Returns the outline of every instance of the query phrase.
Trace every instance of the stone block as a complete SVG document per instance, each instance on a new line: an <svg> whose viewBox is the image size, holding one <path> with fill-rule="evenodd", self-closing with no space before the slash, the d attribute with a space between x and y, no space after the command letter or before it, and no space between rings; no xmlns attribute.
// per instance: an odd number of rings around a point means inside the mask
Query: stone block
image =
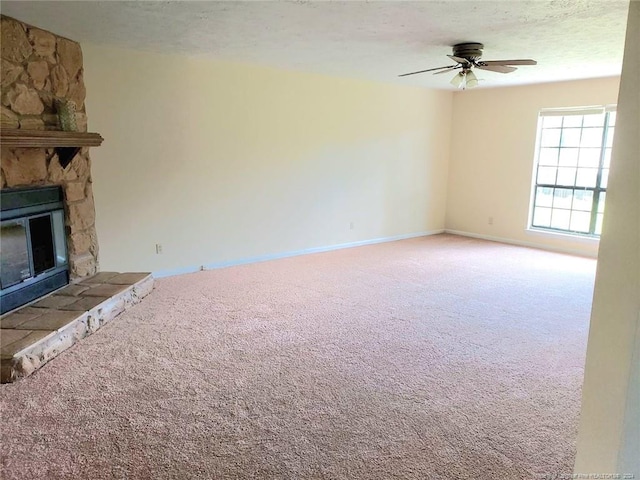
<svg viewBox="0 0 640 480"><path fill-rule="evenodd" d="M79 295L90 287L85 285L77 284L68 285L60 290L56 291L54 295L59 296L57 295L63 296L78 297Z"/></svg>
<svg viewBox="0 0 640 480"><path fill-rule="evenodd" d="M59 308L69 311L77 311L86 312L100 305L109 299L106 297L86 297L84 296L79 298L75 298L73 302ZM67 298L73 298L72 296Z"/></svg>
<svg viewBox="0 0 640 480"><path fill-rule="evenodd" d="M97 236L95 232L95 228L91 227L88 229L80 230L72 226L67 229L68 250L70 255L77 257L87 255L93 256L94 260L96 256L93 251L98 251L94 248L97 243ZM91 273L94 274L97 270L97 268Z"/></svg>
<svg viewBox="0 0 640 480"><path fill-rule="evenodd" d="M14 375L15 371L12 363L7 362L6 364L3 359L0 363L0 383L9 383L15 381L16 379Z"/></svg>
<svg viewBox="0 0 640 480"><path fill-rule="evenodd" d="M41 57L49 59L55 62L54 56L56 45L56 40L54 35L46 31L31 27L28 33L28 37L32 45L35 54Z"/></svg>
<svg viewBox="0 0 640 480"><path fill-rule="evenodd" d="M85 182L81 181L69 181L64 186L64 191L65 197L68 202L74 202L86 199L85 190Z"/></svg>
<svg viewBox="0 0 640 480"><path fill-rule="evenodd" d="M2 128L19 128L19 117L10 109L2 105L1 108L1 124Z"/></svg>
<svg viewBox="0 0 640 480"><path fill-rule="evenodd" d="M8 332L16 332L25 333L19 339L2 347L2 353L3 357L11 357L37 342L48 337L52 334L52 331L44 330L37 330L33 331L27 330L8 330Z"/></svg>
<svg viewBox="0 0 640 480"><path fill-rule="evenodd" d="M91 177L87 178L87 182L85 190L87 199L91 199L92 202L94 202L93 190Z"/></svg>
<svg viewBox="0 0 640 480"><path fill-rule="evenodd" d="M30 332L30 331L10 329L1 329L0 334L0 347L5 347L27 336Z"/></svg>
<svg viewBox="0 0 640 480"><path fill-rule="evenodd" d="M68 170L73 169L75 172L78 178L84 179L88 179L90 175L90 171L89 162L87 157L85 153L81 151L81 152L74 157L72 161Z"/></svg>
<svg viewBox="0 0 640 480"><path fill-rule="evenodd" d="M90 254L84 254L82 255L70 255L69 261L70 271L70 276L73 278L80 278L89 276L95 274L97 267L97 263L94 257Z"/></svg>
<svg viewBox="0 0 640 480"><path fill-rule="evenodd" d="M21 163L26 164L30 166L33 164L38 164L38 173L37 178L41 179L42 164L46 162L47 153L45 149L41 148L16 148L14 151L15 155Z"/></svg>
<svg viewBox="0 0 640 480"><path fill-rule="evenodd" d="M40 359L37 357L32 358L25 355L18 359L14 366L14 373L13 378L16 379L22 377L31 375L36 369L40 367L41 363Z"/></svg>
<svg viewBox="0 0 640 480"><path fill-rule="evenodd" d="M71 228L72 233L83 230L86 230L94 224L95 216L95 212L93 199L88 197L85 200L75 203L68 204L68 224Z"/></svg>
<svg viewBox="0 0 640 480"><path fill-rule="evenodd" d="M21 63L31 55L33 49L29 41L24 27L21 23L11 19L3 17L1 20L0 29L1 38L0 45L0 56L5 59L15 63Z"/></svg>
<svg viewBox="0 0 640 480"><path fill-rule="evenodd" d="M106 271L104 272L100 272L88 278L81 280L81 284L90 286L94 286L97 284L108 283L108 280L117 276L120 275L119 272L110 272Z"/></svg>
<svg viewBox="0 0 640 480"><path fill-rule="evenodd" d="M96 332L102 325L100 321L100 317L96 316L93 316L90 311L89 313L87 323L88 334L91 334Z"/></svg>
<svg viewBox="0 0 640 480"><path fill-rule="evenodd" d="M47 177L46 154L45 150L40 148L13 149L13 151L8 149L2 151L2 169L8 186L11 187L23 185L28 185L40 182Z"/></svg>
<svg viewBox="0 0 640 480"><path fill-rule="evenodd" d="M31 320L43 314L41 313L23 313L21 309L17 311L4 316L0 320L0 325L2 329L12 329L21 324L29 320Z"/></svg>
<svg viewBox="0 0 640 480"><path fill-rule="evenodd" d="M60 65L55 65L51 70L51 77L52 92L54 96L59 97L65 97L69 89L69 80L68 75L65 69Z"/></svg>
<svg viewBox="0 0 640 480"><path fill-rule="evenodd" d="M8 61L3 58L1 61L1 86L3 91L7 89L10 86L20 77L24 70L22 66L13 63Z"/></svg>
<svg viewBox="0 0 640 480"><path fill-rule="evenodd" d="M91 232L92 243L89 250L93 257L97 259L99 258L99 247L97 238L97 234L94 227L93 229L92 227ZM96 271L99 271L99 263L97 260L96 265Z"/></svg>
<svg viewBox="0 0 640 480"><path fill-rule="evenodd" d="M86 231L82 231L70 234L68 238L68 247L71 254L79 255L84 254L90 252L94 239L89 231L85 230Z"/></svg>
<svg viewBox="0 0 640 480"><path fill-rule="evenodd" d="M20 119L20 128L27 130L45 130L45 125L43 120L37 117L25 117Z"/></svg>
<svg viewBox="0 0 640 480"><path fill-rule="evenodd" d="M141 272L137 273L132 272L128 273L122 273L114 276L106 280L104 283L107 283L117 285L133 285L150 276L150 272Z"/></svg>
<svg viewBox="0 0 640 480"><path fill-rule="evenodd" d="M19 313L22 314L34 315L34 318L41 315L46 312L42 309L37 309L30 306L26 307L23 307L19 309Z"/></svg>
<svg viewBox="0 0 640 480"><path fill-rule="evenodd" d="M79 316L77 312L54 309L44 309L44 313L42 315L21 324L15 328L23 330L59 330L64 328L73 322L77 320Z"/></svg>
<svg viewBox="0 0 640 480"><path fill-rule="evenodd" d="M46 126L49 126L56 127L57 130L58 122L58 116L55 114L49 114L45 113L40 116L41 120L42 119Z"/></svg>
<svg viewBox="0 0 640 480"><path fill-rule="evenodd" d="M37 91L21 83L16 83L6 95L7 100L13 111L22 115L40 115L44 110L44 105Z"/></svg>
<svg viewBox="0 0 640 480"><path fill-rule="evenodd" d="M154 285L154 280L153 276L149 274L146 278L138 282L134 286L133 291L134 295L138 300L138 301L145 297L152 292Z"/></svg>
<svg viewBox="0 0 640 480"><path fill-rule="evenodd" d="M39 96L45 108L45 113L50 113L55 112L55 97L53 93L53 89L50 81L51 77L46 81L49 83L49 87L39 91Z"/></svg>
<svg viewBox="0 0 640 480"><path fill-rule="evenodd" d="M77 113L76 116L76 122L78 129L78 131L83 132L87 132L88 130L88 126L87 115L83 113Z"/></svg>
<svg viewBox="0 0 640 480"><path fill-rule="evenodd" d="M115 296L127 290L131 286L127 285L117 285L103 284L99 284L82 293L84 297L110 297Z"/></svg>
<svg viewBox="0 0 640 480"><path fill-rule="evenodd" d="M34 308L59 309L71 303L75 302L78 298L68 296L56 295L52 295L42 299L31 305Z"/></svg>
<svg viewBox="0 0 640 480"><path fill-rule="evenodd" d="M71 79L75 78L82 68L83 62L82 54L80 46L78 43L64 38L59 38L57 47L58 59L59 63L63 66Z"/></svg>
<svg viewBox="0 0 640 480"><path fill-rule="evenodd" d="M49 75L49 70L48 63L42 59L38 61L33 61L28 63L27 70L32 80L33 84L36 89L44 89L45 81Z"/></svg>
<svg viewBox="0 0 640 480"><path fill-rule="evenodd" d="M65 170L60 165L58 156L54 155L51 159L48 166L48 180L55 184L59 184L63 181L64 177Z"/></svg>
<svg viewBox="0 0 640 480"><path fill-rule="evenodd" d="M109 322L115 318L121 313L131 304L127 302L127 299L130 295L125 294L111 299L102 307L102 311L98 315L101 326Z"/></svg>
<svg viewBox="0 0 640 480"><path fill-rule="evenodd" d="M71 168L63 169L60 164L58 157L56 153L51 159L49 163L48 170L48 180L53 183L56 184L62 183L64 181L73 181L78 178L77 174L75 170Z"/></svg>
<svg viewBox="0 0 640 480"><path fill-rule="evenodd" d="M67 97L75 103L78 111L82 110L84 107L84 103L86 96L86 89L83 81L81 76L80 81L74 82L70 84L68 92Z"/></svg>

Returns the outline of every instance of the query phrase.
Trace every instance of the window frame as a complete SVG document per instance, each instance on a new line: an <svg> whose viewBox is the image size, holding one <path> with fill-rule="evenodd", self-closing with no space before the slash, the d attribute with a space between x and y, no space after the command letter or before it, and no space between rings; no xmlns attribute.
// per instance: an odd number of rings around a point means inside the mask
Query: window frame
<svg viewBox="0 0 640 480"><path fill-rule="evenodd" d="M536 142L535 146L527 224L526 230L543 233L558 234L576 238L585 238L599 240L601 233L597 233L598 215L604 213L604 205L601 211L599 207L602 194L606 196L607 186L602 186L603 171L611 167L605 165L607 150L611 153L612 145L608 147L609 135L615 135L615 121L611 122L611 113L616 112L616 105L603 105L586 107L541 109L538 116ZM563 121L560 130L560 140L558 140L558 155L562 150L562 136L564 128L578 128L576 127L564 127L564 117L578 115L582 116L592 114L604 114L601 140L598 147L599 153L595 186L576 186L577 179L574 177L573 185L566 185L558 182L558 170L561 166L558 160L555 167L556 171L555 183L538 183L538 171L540 164L540 158L543 146L542 142L543 124L545 117L556 116L563 117ZM564 189L572 191L572 200L576 191L587 191L592 192L590 212L573 208L573 203L567 211L571 212L582 211L590 214L589 231L572 230L570 223L567 229L553 227L550 220L549 226L534 225L534 218L537 205L538 188L547 188L552 189L552 195L555 199L555 189ZM584 125L584 119L580 126L581 136L584 129L589 127ZM567 148L584 148L582 147L563 147ZM550 207L553 215L553 203ZM578 162L576 169L580 168Z"/></svg>

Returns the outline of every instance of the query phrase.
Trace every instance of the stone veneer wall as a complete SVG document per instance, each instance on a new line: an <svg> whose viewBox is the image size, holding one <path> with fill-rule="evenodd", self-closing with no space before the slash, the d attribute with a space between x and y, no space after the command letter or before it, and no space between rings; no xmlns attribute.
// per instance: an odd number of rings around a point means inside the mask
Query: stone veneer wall
<svg viewBox="0 0 640 480"><path fill-rule="evenodd" d="M87 125L84 102L86 92L83 80L83 64L81 48L78 43L31 26L5 16L1 16L1 129L58 130L54 98L72 99L77 105L79 131L86 131ZM36 148L11 148L1 147L0 166L0 188L25 186L62 185L65 197L65 213L71 277L72 281L98 272L98 246L95 228L95 214L90 166L89 149L84 147L63 170L54 149Z"/></svg>

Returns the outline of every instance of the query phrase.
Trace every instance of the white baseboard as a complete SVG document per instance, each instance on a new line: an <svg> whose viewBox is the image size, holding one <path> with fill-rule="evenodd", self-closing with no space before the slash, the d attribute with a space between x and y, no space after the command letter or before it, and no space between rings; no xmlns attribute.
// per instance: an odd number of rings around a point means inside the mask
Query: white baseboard
<svg viewBox="0 0 640 480"><path fill-rule="evenodd" d="M481 234L449 229L445 229L445 233L462 236L481 239L501 243L539 249L568 254L592 258L597 258L597 253L592 254L590 253L570 248L560 247L540 243L521 241L512 239Z"/></svg>
<svg viewBox="0 0 640 480"><path fill-rule="evenodd" d="M372 239L331 245L265 255L227 261L210 263L198 266L190 266L173 269L154 271L153 274L154 278L159 278L184 274L205 270L210 270L234 266L267 261L315 253L319 253L342 249L395 241L444 233L445 229L437 229L439 230L425 231Z"/></svg>
<svg viewBox="0 0 640 480"><path fill-rule="evenodd" d="M173 276L191 273L197 272L202 270L202 266L189 266L185 267L180 267L172 269L168 269L156 271L153 271L152 274L154 278L160 278Z"/></svg>

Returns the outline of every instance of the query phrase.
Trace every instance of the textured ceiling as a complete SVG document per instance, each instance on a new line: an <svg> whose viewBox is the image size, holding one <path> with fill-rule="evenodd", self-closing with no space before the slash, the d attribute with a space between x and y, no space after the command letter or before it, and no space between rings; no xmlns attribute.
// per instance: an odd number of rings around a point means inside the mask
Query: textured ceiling
<svg viewBox="0 0 640 480"><path fill-rule="evenodd" d="M483 60L534 58L539 66L525 66L512 73L477 72L481 87L499 86L618 75L621 69L628 0L558 0L462 1L452 0L413 2L397 1L375 2L346 1L342 2L239 2L183 1L171 2L137 1L126 2L114 1L2 1L2 13L84 43L115 46L159 52L206 56L210 58L410 85L449 89L450 74L439 75L425 74L401 78L397 74L452 64L447 57L453 44L465 41L477 41L485 44Z"/></svg>

